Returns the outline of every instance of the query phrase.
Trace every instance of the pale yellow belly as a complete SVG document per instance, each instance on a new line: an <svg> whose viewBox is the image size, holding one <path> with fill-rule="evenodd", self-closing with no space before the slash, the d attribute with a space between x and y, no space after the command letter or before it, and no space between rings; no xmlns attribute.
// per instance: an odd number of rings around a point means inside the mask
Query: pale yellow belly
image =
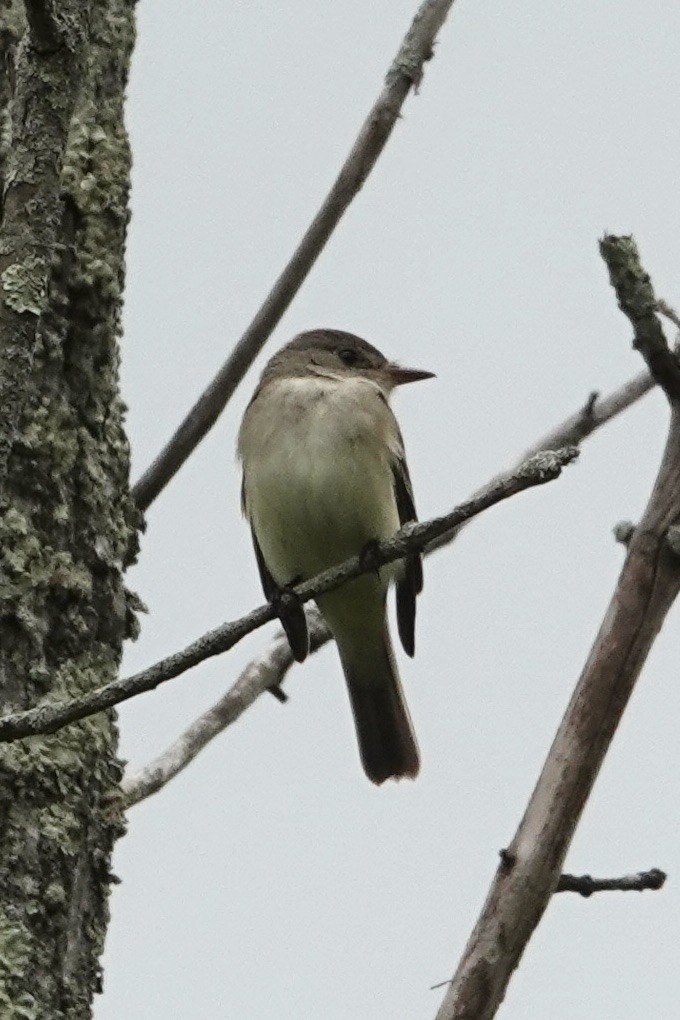
<svg viewBox="0 0 680 1020"><path fill-rule="evenodd" d="M373 414L365 413L366 400L355 407L350 397L300 401L296 413L290 413L295 393L282 391L279 421L285 420L287 427L268 428L254 415L247 424L258 441L250 444L244 466L244 489L246 509L267 566L275 580L280 584L309 577L360 552L369 540L388 538L399 528L391 466L394 455L386 440L384 424L394 421L377 394L369 408ZM383 574L386 585L390 569Z"/></svg>
<svg viewBox="0 0 680 1020"><path fill-rule="evenodd" d="M393 491L391 473L387 465L364 451L325 444L321 450L317 443L310 449L268 458L248 467L245 484L248 512L267 566L278 583L288 583L298 577L307 578L359 552L370 540L388 538L399 528L399 522Z"/></svg>

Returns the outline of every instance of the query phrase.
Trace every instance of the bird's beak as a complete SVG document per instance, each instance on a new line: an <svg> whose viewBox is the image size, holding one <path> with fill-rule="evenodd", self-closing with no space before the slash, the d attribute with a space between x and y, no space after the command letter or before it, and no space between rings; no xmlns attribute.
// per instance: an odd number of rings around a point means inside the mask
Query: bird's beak
<svg viewBox="0 0 680 1020"><path fill-rule="evenodd" d="M413 382L429 379L435 377L435 373L428 371L402 367L394 363L388 362L383 369L386 373L392 385L397 386Z"/></svg>

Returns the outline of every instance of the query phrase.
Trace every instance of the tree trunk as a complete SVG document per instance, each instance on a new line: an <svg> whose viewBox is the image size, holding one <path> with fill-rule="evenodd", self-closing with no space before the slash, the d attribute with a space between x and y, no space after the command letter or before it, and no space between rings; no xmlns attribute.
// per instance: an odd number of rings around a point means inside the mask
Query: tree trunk
<svg viewBox="0 0 680 1020"><path fill-rule="evenodd" d="M48 291L38 311L12 303L5 271L0 292L5 326L17 317L16 346L32 331L34 342L25 354L26 385L17 395L16 422L2 425L9 454L5 482L0 493L0 711L5 712L78 695L111 680L117 672L123 639L135 634L135 599L123 588L122 571L136 553L137 515L128 492L128 450L118 385L118 345L124 272L123 256L128 210L130 156L122 115L125 81L134 38L132 0L78 0L85 11L78 77L70 99L59 78L59 62L72 56L53 46L44 20L32 21L34 42L27 41L22 3L5 4L0 15L0 40L5 58L0 69L0 103L4 103L0 159L3 181L3 228L18 208L27 217L20 243L40 247L31 232L36 213L32 191L45 169L38 155L18 151L17 110L27 124L37 105L20 94L28 77L20 75L19 61L34 57L36 68L49 50L48 117L66 108L71 129L54 165L60 183L52 207L38 212L50 217L57 243L48 245ZM111 850L124 830L115 716L109 711L70 726L53 735L0 744L0 1016L46 1020L89 1018L93 996L101 987L100 957L107 925ZM33 18L69 19L69 3L26 5ZM0 372L8 361L7 345L0 345ZM11 250L4 233L0 260Z"/></svg>

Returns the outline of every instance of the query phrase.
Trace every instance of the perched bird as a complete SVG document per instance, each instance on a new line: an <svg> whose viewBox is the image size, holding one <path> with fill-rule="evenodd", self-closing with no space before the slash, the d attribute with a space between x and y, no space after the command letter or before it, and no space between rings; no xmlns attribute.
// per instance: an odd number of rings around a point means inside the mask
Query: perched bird
<svg viewBox="0 0 680 1020"><path fill-rule="evenodd" d="M401 433L387 399L395 386L432 377L434 373L399 367L366 341L350 333L329 329L318 329L298 335L271 358L242 420L237 447L243 468L242 507L249 522L265 596L276 605L295 657L303 661L309 649L304 611L290 591L291 587L393 535L404 523L417 519ZM337 644L351 701L362 763L368 778L378 785L389 778L415 777L419 770L418 748L399 679L386 619L386 595L390 580L396 579L398 633L406 653L414 655L415 602L423 581L421 557L417 554L363 575L317 598L318 606Z"/></svg>

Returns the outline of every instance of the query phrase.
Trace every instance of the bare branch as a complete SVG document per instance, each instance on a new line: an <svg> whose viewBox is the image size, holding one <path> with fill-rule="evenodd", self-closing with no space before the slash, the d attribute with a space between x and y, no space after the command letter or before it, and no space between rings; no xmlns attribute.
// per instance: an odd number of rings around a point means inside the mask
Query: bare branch
<svg viewBox="0 0 680 1020"><path fill-rule="evenodd" d="M671 322L680 330L680 316L672 306L668 302L661 298L657 299L657 310Z"/></svg>
<svg viewBox="0 0 680 1020"><path fill-rule="evenodd" d="M649 503L629 542L626 558L612 599L517 832L495 876L480 915L437 1016L437 1020L492 1020L502 1000L511 976L558 883L565 855L610 743L655 638L680 589L680 558L674 555L668 543L668 530L680 521L680 406L672 404L670 427L663 458ZM671 382L675 374L662 351L658 358L658 343L645 335L640 346L645 347L656 372L659 359L665 365L660 375ZM614 274L622 291L638 285L641 270L629 273ZM645 322L645 330L653 334L655 325ZM640 288L651 293L651 287L643 281ZM635 261L628 243L623 250ZM628 299L619 292L619 300L628 306Z"/></svg>
<svg viewBox="0 0 680 1020"><path fill-rule="evenodd" d="M569 874L562 874L554 892L575 892L584 897L588 897L596 892L605 891L633 891L658 890L662 888L667 878L666 873L659 869L655 868L649 870L623 876L619 878L599 879L594 879L589 875L576 876Z"/></svg>
<svg viewBox="0 0 680 1020"><path fill-rule="evenodd" d="M206 659L227 651L246 635L274 618L274 610L271 605L263 605L236 621L227 623L204 635L185 649L164 659L142 672L113 682L81 698L66 702L47 704L0 718L0 742L37 734L54 732L69 723L111 707L177 676ZM556 452L546 451L531 458L516 470L495 481L482 492L444 516L422 523L408 523L390 539L377 545L371 554L370 563L365 556L358 555L296 587L295 592L303 603L367 571L404 557L410 550L421 550L435 537L445 533L471 517L520 492L557 478L565 465L574 460L578 454L577 448L570 447Z"/></svg>
<svg viewBox="0 0 680 1020"><path fill-rule="evenodd" d="M278 690L294 661L284 635L281 631L264 650L249 664L230 690L202 716L193 722L156 758L131 776L124 778L122 786L128 805L133 805L159 790L193 760L202 749L238 717L230 709L232 692L240 703L241 695L235 695L248 676L252 695L249 704L266 689L273 693ZM643 371L603 399L592 393L584 406L537 442L518 463L542 450L578 444L594 431L635 402L655 386L649 372ZM311 653L328 641L331 636L314 607L307 607ZM427 546L426 554L453 540L464 525Z"/></svg>
<svg viewBox="0 0 680 1020"><path fill-rule="evenodd" d="M659 306L649 277L641 265L637 246L632 236L618 237L609 234L600 241L600 252L608 267L611 283L617 294L619 306L632 323L635 336L634 345L642 354L652 375L663 389L671 403L680 404L680 362L677 356L669 347L656 313Z"/></svg>
<svg viewBox="0 0 680 1020"><path fill-rule="evenodd" d="M542 449L558 448L564 445L578 445L600 427L629 407L655 387L655 382L648 371L643 371L606 396L601 398L596 392L590 395L581 409L552 430L525 452L524 457L530 456Z"/></svg>
<svg viewBox="0 0 680 1020"><path fill-rule="evenodd" d="M144 512L169 482L216 421L250 366L291 302L353 198L359 192L388 140L408 93L421 82L425 62L432 58L435 39L455 0L426 0L421 4L386 76L384 87L369 113L334 183L294 253L252 321L217 374L192 408L171 439L133 488L132 493L139 508Z"/></svg>

